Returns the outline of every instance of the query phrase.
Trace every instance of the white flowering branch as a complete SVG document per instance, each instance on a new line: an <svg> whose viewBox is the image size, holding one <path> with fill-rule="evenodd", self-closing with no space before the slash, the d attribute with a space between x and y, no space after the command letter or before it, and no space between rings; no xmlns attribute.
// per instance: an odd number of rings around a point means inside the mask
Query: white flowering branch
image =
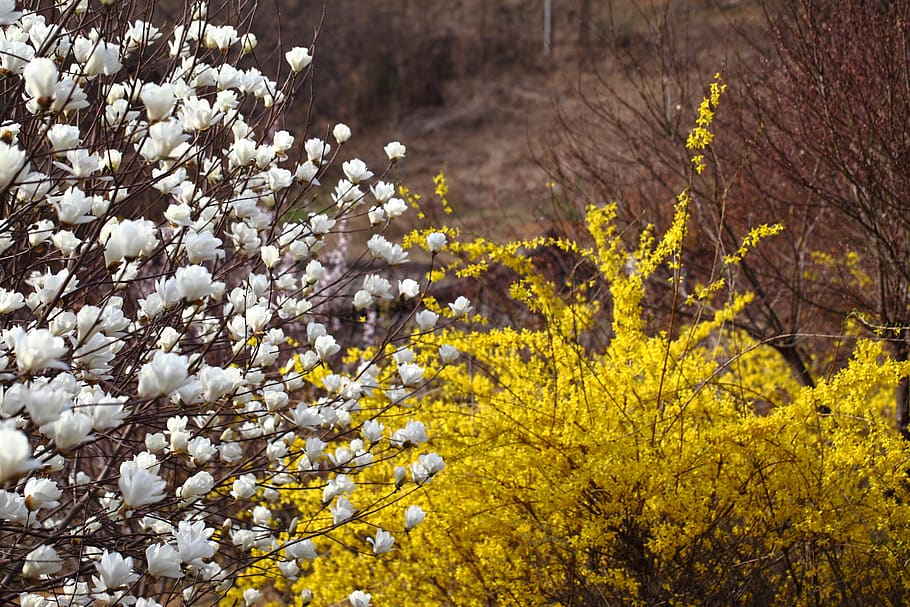
<svg viewBox="0 0 910 607"><path fill-rule="evenodd" d="M0 0L0 486L0 602L32 607L55 605L166 605L178 596L183 604L217 600L256 559L281 555L279 567L288 580L300 575L300 564L317 556L311 539L402 499L398 490L408 478L421 485L445 466L435 453L410 456L404 451L428 439L416 420L389 434L374 415L359 416L360 400L383 388L390 406L422 387L428 379L410 355L385 356L393 339L398 353L407 352L404 325L416 319L422 331L433 327L434 313L418 309L427 285L405 278L396 287L382 272L407 260L407 253L381 233L408 209L385 178L406 151L398 141L386 146L387 168L378 178L359 158L342 162L338 154L352 133L341 123L332 129L334 144L315 137L301 141L280 126L288 104L309 72L311 50L300 46L283 53L287 65L274 81L257 67L255 35L246 29L253 15L232 5L189 4L177 24L152 25L145 2L29 2L19 11L12 0ZM316 478L331 522L280 508L281 487ZM388 482L387 494L357 508L356 477L374 461L410 457ZM350 222L365 222L375 231L363 256L370 263L345 266L345 254L327 267L338 231ZM349 367L341 363L343 350L363 343L340 343L331 332L340 323L355 323L368 315L375 356ZM380 529L368 542L375 555L389 551L395 538ZM381 302L396 300L408 311L381 322ZM404 510L406 530L423 521L422 510ZM350 602L368 606L369 595L356 591ZM332 190L322 186L341 162ZM277 540L279 532L295 538L285 545ZM246 591L248 605L260 595Z"/></svg>

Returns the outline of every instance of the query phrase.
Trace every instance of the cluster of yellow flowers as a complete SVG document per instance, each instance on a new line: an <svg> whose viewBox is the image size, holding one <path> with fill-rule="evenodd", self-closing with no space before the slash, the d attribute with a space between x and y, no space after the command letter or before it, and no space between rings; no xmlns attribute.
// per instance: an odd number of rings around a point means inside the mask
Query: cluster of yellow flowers
<svg viewBox="0 0 910 607"><path fill-rule="evenodd" d="M448 468L428 484L401 484L402 508L386 508L374 521L383 528L407 532L392 555L376 556L364 544L375 530L353 524L319 541L320 555L290 595L318 586L325 606L352 584L371 591L375 605L458 606L797 604L903 604L910 592L905 570L910 554L910 494L906 477L908 448L883 413L908 366L888 358L877 342L859 341L848 366L813 388L800 388L775 353L736 330L731 322L751 300L748 294L728 294L726 306L709 310L703 298L689 298L693 321L668 330L650 323L642 302L650 281L676 268L688 218L688 186L676 205L676 219L663 236L646 230L637 249L628 252L614 223L615 207L590 207L586 217L588 244L551 237L501 245L484 240L448 243L456 261L447 269L475 276L494 266L506 267L515 277L508 294L526 307L526 322L496 329L450 324L437 334L415 330L416 360L440 381L419 400L420 414ZM563 283L547 279L534 257L543 250L557 251L587 270ZM697 152L711 141L710 122L724 84L714 81L688 146ZM763 238L780 231L780 226L760 226L743 237L741 249L724 261L735 265ZM410 530L401 515L405 503L419 506L428 523ZM301 491L284 498L304 512L319 510L312 492ZM445 343L462 352L459 360L443 360L436 352ZM375 463L377 481L390 475Z"/></svg>

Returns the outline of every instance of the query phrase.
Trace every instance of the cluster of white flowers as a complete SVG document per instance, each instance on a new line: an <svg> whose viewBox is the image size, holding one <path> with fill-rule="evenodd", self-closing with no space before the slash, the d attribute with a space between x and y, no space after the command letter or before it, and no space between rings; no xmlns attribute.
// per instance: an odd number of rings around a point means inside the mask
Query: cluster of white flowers
<svg viewBox="0 0 910 607"><path fill-rule="evenodd" d="M413 420L394 431L359 411L361 398L381 396L391 405L406 399L430 380L402 339L404 323L415 322L418 332L433 330L439 315L420 307L426 280L385 278L382 271L407 260L407 252L379 233L408 210L385 175L406 153L398 141L385 146L387 165L378 177L360 159L334 162L352 131L341 123L332 129L333 143L314 137L301 139L275 126L313 60L309 49L297 47L285 53L287 79L274 81L254 66L255 35L217 21L237 10L197 3L186 11L187 22L158 26L134 18L152 12L123 0L66 0L17 10L13 0L0 0L0 347L0 602L28 607L191 604L225 593L259 554L282 554L281 573L296 580L305 561L319 557L312 539L363 515L357 506L357 476L376 458L404 458L388 482L388 501L402 509L400 487L425 483L445 466L440 457L427 450L424 424ZM374 341L378 355L348 368L333 330L341 314L353 320L394 300L410 311L389 321ZM327 260L338 230L359 218L374 232L364 258L374 260L358 279L347 268L339 285ZM317 478L328 517L287 517L281 509L281 487ZM396 538L382 528L364 542L375 555L391 551ZM414 505L402 511L404 532L423 521L424 511ZM370 605L369 594L356 590L348 598L357 607ZM467 314L471 303L461 298L449 305L455 314ZM247 606L256 602L260 592L250 588L242 594ZM435 254L446 242L439 234L428 244ZM457 350L439 350L444 362L456 360ZM236 15L236 24L250 22L249 15Z"/></svg>

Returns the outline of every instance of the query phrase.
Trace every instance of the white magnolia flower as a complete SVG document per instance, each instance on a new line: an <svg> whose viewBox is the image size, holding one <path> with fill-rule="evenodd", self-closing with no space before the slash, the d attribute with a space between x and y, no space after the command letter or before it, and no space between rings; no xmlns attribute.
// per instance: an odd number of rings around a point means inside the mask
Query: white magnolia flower
<svg viewBox="0 0 910 607"><path fill-rule="evenodd" d="M206 527L204 521L189 522L180 520L178 527L174 534L181 561L186 564L196 566L201 566L204 559L209 559L215 554L215 548L208 541L214 532L214 528Z"/></svg>
<svg viewBox="0 0 910 607"><path fill-rule="evenodd" d="M115 172L119 169L122 162L122 158L123 156L121 151L113 148L109 148L104 151L101 158L103 166L110 172Z"/></svg>
<svg viewBox="0 0 910 607"><path fill-rule="evenodd" d="M240 42L243 54L249 54L255 49L258 44L258 40L255 34L249 32L240 36Z"/></svg>
<svg viewBox="0 0 910 607"><path fill-rule="evenodd" d="M320 360L324 361L328 358L340 351L340 347L333 336L329 335L321 335L315 339L314 348Z"/></svg>
<svg viewBox="0 0 910 607"><path fill-rule="evenodd" d="M105 246L104 252L105 262L108 267L122 259L130 260L140 256L148 256L157 246L159 241L156 236L157 229L154 223L145 219L118 221L114 218L104 226L101 232L100 240Z"/></svg>
<svg viewBox="0 0 910 607"><path fill-rule="evenodd" d="M261 595L261 591L256 588L248 588L243 591L243 598L245 607L250 607L256 603L260 599Z"/></svg>
<svg viewBox="0 0 910 607"><path fill-rule="evenodd" d="M63 566L62 560L58 555L54 547L43 545L34 549L27 554L22 569L22 576L28 578L35 578L44 575L51 575L60 571Z"/></svg>
<svg viewBox="0 0 910 607"><path fill-rule="evenodd" d="M422 484L428 481L438 472L445 468L445 464L442 458L435 453L420 455L417 462L413 462L410 466L412 477L415 483Z"/></svg>
<svg viewBox="0 0 910 607"><path fill-rule="evenodd" d="M209 493L214 486L214 479L212 475L205 471L201 471L186 480L183 484L177 491L177 495L186 502L192 501Z"/></svg>
<svg viewBox="0 0 910 607"><path fill-rule="evenodd" d="M174 547L169 544L155 544L147 547L145 552L149 575L159 578L178 578L183 577L182 562L178 552Z"/></svg>
<svg viewBox="0 0 910 607"><path fill-rule="evenodd" d="M218 122L221 117L221 113L217 108L213 108L208 100L199 98L194 95L183 101L178 112L178 116L185 130L192 131L205 131Z"/></svg>
<svg viewBox="0 0 910 607"><path fill-rule="evenodd" d="M47 196L47 199L53 207L57 214L59 221L64 224L74 225L88 223L94 221L95 217L91 215L95 197L86 195L81 189L75 186L71 186L63 194Z"/></svg>
<svg viewBox="0 0 910 607"><path fill-rule="evenodd" d="M131 508L135 508L159 502L165 498L166 482L156 474L132 461L127 461L120 464L120 478L118 482L124 504Z"/></svg>
<svg viewBox="0 0 910 607"><path fill-rule="evenodd" d="M38 57L31 60L25 68L23 75L25 82L25 92L31 98L37 101L38 106L46 108L51 104L58 84L59 74L57 67L53 60L45 57Z"/></svg>
<svg viewBox="0 0 910 607"><path fill-rule="evenodd" d="M95 592L113 591L127 588L140 577L133 569L133 557L126 557L116 552L111 553L105 549L100 559L95 565L98 576L92 576Z"/></svg>
<svg viewBox="0 0 910 607"><path fill-rule="evenodd" d="M82 66L83 73L87 76L112 75L120 71L122 66L119 60L120 52L120 46L101 40L94 40L80 36L74 41L72 49L75 58Z"/></svg>
<svg viewBox="0 0 910 607"><path fill-rule="evenodd" d="M47 130L46 136L52 147L56 155L63 156L68 151L73 150L79 147L81 140L80 132L78 127L71 125L57 123Z"/></svg>
<svg viewBox="0 0 910 607"><path fill-rule="evenodd" d="M254 474L244 474L233 481L232 486L231 495L237 499L246 499L252 497L257 492L257 480Z"/></svg>
<svg viewBox="0 0 910 607"><path fill-rule="evenodd" d="M50 220L42 219L29 226L28 233L28 241L30 247L36 248L42 245L52 238L54 227L54 223Z"/></svg>
<svg viewBox="0 0 910 607"><path fill-rule="evenodd" d="M368 170L366 164L361 160L356 158L342 163L342 169L345 175L352 184L357 184L363 181L367 180L373 176L372 171Z"/></svg>
<svg viewBox="0 0 910 607"><path fill-rule="evenodd" d="M141 90L140 97L146 109L146 113L149 121L154 122L162 120L171 115L176 104L173 86L169 84L160 85L152 83L146 83Z"/></svg>
<svg viewBox="0 0 910 607"><path fill-rule="evenodd" d="M57 420L42 427L41 431L53 439L59 451L69 451L92 438L91 433L93 420L91 416L81 411L65 410Z"/></svg>
<svg viewBox="0 0 910 607"><path fill-rule="evenodd" d="M381 440L384 429L384 425L373 419L365 421L361 429L361 432L365 440L372 444L373 444Z"/></svg>
<svg viewBox="0 0 910 607"><path fill-rule="evenodd" d="M321 184L315 178L319 171L319 167L311 161L308 160L304 163L298 165L294 174L296 180L301 183L312 183L317 186Z"/></svg>
<svg viewBox="0 0 910 607"><path fill-rule="evenodd" d="M235 367L224 368L208 366L199 371L198 378L202 387L202 397L205 402L216 402L226 395L230 395L243 383L242 373L240 369Z"/></svg>
<svg viewBox="0 0 910 607"><path fill-rule="evenodd" d="M346 498L340 495L335 502L330 508L330 512L333 520L333 524L338 525L347 521L353 517L355 510L353 504Z"/></svg>
<svg viewBox="0 0 910 607"><path fill-rule="evenodd" d="M17 366L20 372L33 372L42 370L46 368L67 369L67 364L59 359L66 354L67 349L62 338L54 335L49 329L33 329L27 332L20 327L5 332L4 339L15 353Z"/></svg>
<svg viewBox="0 0 910 607"><path fill-rule="evenodd" d="M439 354L441 359L445 364L449 364L455 361L460 357L460 353L455 347L448 344L445 344L439 347Z"/></svg>
<svg viewBox="0 0 910 607"><path fill-rule="evenodd" d="M260 250L260 255L265 266L269 269L273 269L278 263L280 260L279 248L271 245L263 246Z"/></svg>
<svg viewBox="0 0 910 607"><path fill-rule="evenodd" d="M422 331L428 331L434 328L439 317L438 314L429 310L422 310L415 315L415 321L418 327Z"/></svg>
<svg viewBox="0 0 910 607"><path fill-rule="evenodd" d="M424 373L424 369L419 365L415 363L405 363L398 365L397 369L400 379L405 386L413 386L420 383L423 379Z"/></svg>
<svg viewBox="0 0 910 607"><path fill-rule="evenodd" d="M398 430L393 433L390 439L392 445L398 447L405 447L426 442L428 439L426 432L425 426L422 422L414 420L409 420L404 428Z"/></svg>
<svg viewBox="0 0 910 607"><path fill-rule="evenodd" d="M239 41L238 31L232 26L228 25L215 26L208 23L204 31L203 43L208 48L217 48L223 53L228 51L231 45Z"/></svg>
<svg viewBox="0 0 910 607"><path fill-rule="evenodd" d="M420 292L420 284L412 279L408 278L399 281L398 284L399 295L404 299L410 299L416 297Z"/></svg>
<svg viewBox="0 0 910 607"><path fill-rule="evenodd" d="M346 124L342 123L337 123L333 129L333 135L335 139L338 144L342 144L346 142L350 139L352 133L350 128Z"/></svg>
<svg viewBox="0 0 910 607"><path fill-rule="evenodd" d="M37 478L33 477L28 480L23 491L24 498L26 507L30 510L35 511L42 508L51 509L59 505L59 499L62 494L55 481L45 478Z"/></svg>
<svg viewBox="0 0 910 607"><path fill-rule="evenodd" d="M430 252L434 254L439 253L444 248L447 243L447 239L445 234L439 232L435 232L428 235L426 238L427 245Z"/></svg>
<svg viewBox="0 0 910 607"><path fill-rule="evenodd" d="M0 314L8 314L25 306L25 297L20 293L8 290L0 287Z"/></svg>
<svg viewBox="0 0 910 607"><path fill-rule="evenodd" d="M224 283L213 281L211 273L206 267L199 265L191 265L177 269L175 273L176 288L180 298L190 302L200 301L211 296L216 296L224 290Z"/></svg>
<svg viewBox="0 0 910 607"><path fill-rule="evenodd" d="M465 316L471 312L472 308L470 300L463 296L458 296L454 302L447 305L456 316Z"/></svg>
<svg viewBox="0 0 910 607"><path fill-rule="evenodd" d="M391 533L382 529L377 529L375 536L367 538L367 542L372 545L372 550L374 555L377 555L389 552L392 550L395 540Z"/></svg>
<svg viewBox="0 0 910 607"><path fill-rule="evenodd" d="M294 73L299 72L306 68L312 61L312 56L307 48L299 47L295 47L285 53L285 58Z"/></svg>
<svg viewBox="0 0 910 607"><path fill-rule="evenodd" d="M24 169L27 161L27 156L25 151L21 149L16 145L11 145L0 140L0 190L3 190L13 183L25 173Z"/></svg>
<svg viewBox="0 0 910 607"><path fill-rule="evenodd" d="M188 370L189 362L186 356L160 350L156 350L151 361L145 364L139 372L138 395L142 398L147 398L161 396L168 396L189 383Z"/></svg>
<svg viewBox="0 0 910 607"><path fill-rule="evenodd" d="M124 40L126 41L128 50L133 51L146 46L160 38L161 34L160 29L149 23L140 20L136 20L127 28L124 34Z"/></svg>
<svg viewBox="0 0 910 607"><path fill-rule="evenodd" d="M305 142L304 149L309 162L318 167L325 161L331 150L331 146L318 138L311 138Z"/></svg>
<svg viewBox="0 0 910 607"><path fill-rule="evenodd" d="M391 198L383 205L383 209L389 219L394 219L400 216L407 211L408 207L407 203L403 200L399 198Z"/></svg>
<svg viewBox="0 0 910 607"><path fill-rule="evenodd" d="M394 163L405 157L406 147L397 141L392 141L385 146L384 150L391 163Z"/></svg>
<svg viewBox="0 0 910 607"><path fill-rule="evenodd" d="M216 237L209 231L196 232L195 230L189 230L184 236L183 245L186 251L188 261L192 264L197 264L206 261L211 261L225 257L225 252L220 248L222 244L222 240ZM179 218L179 209L175 209L172 217Z"/></svg>
<svg viewBox="0 0 910 607"><path fill-rule="evenodd" d="M35 54L34 47L21 41L15 40L2 40L0 43L0 67L9 73L16 74L21 74L30 61L34 58ZM14 0L3 0L3 3L7 3L13 6ZM2 22L2 14L0 14L0 22Z"/></svg>
<svg viewBox="0 0 910 607"><path fill-rule="evenodd" d="M53 235L51 239L55 247L65 256L70 256L77 250L82 243L82 240L75 236L74 232L67 230L60 230Z"/></svg>
<svg viewBox="0 0 910 607"><path fill-rule="evenodd" d="M203 466L217 455L218 449L211 441L208 437L198 436L190 440L187 445L187 453L190 458L193 465L198 466Z"/></svg>
<svg viewBox="0 0 910 607"><path fill-rule="evenodd" d="M103 167L103 161L99 155L90 153L87 149L81 149L66 150L65 155L69 164L55 163L56 166L66 171L75 178L80 179L88 178L95 172L99 170Z"/></svg>
<svg viewBox="0 0 910 607"><path fill-rule="evenodd" d="M9 25L14 23L19 20L22 15L22 11L16 11L15 0L0 0L0 25Z"/></svg>
<svg viewBox="0 0 910 607"><path fill-rule="evenodd" d="M285 553L287 558L295 561L302 560L311 561L318 557L314 543L308 539L290 542L285 545Z"/></svg>
<svg viewBox="0 0 910 607"><path fill-rule="evenodd" d="M348 600L352 607L371 607L371 595L360 590L356 590L348 595Z"/></svg>
<svg viewBox="0 0 910 607"><path fill-rule="evenodd" d="M410 530L425 520L426 514L419 505L410 505L405 511L404 515L405 519L405 530Z"/></svg>

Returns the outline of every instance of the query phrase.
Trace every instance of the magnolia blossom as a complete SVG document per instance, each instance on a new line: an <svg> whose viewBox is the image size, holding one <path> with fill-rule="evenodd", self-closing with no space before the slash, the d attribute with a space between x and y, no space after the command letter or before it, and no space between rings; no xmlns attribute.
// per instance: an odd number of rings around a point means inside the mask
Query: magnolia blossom
<svg viewBox="0 0 910 607"><path fill-rule="evenodd" d="M40 431L53 439L58 450L69 451L87 441L91 438L92 423L93 421L91 416L81 411L65 410L57 420L42 427Z"/></svg>
<svg viewBox="0 0 910 607"><path fill-rule="evenodd" d="M415 315L415 321L418 327L422 331L428 331L434 328L439 317L438 314L429 310L422 310Z"/></svg>
<svg viewBox="0 0 910 607"><path fill-rule="evenodd" d="M317 355L323 361L340 351L340 347L333 336L329 335L321 335L315 339L314 347Z"/></svg>
<svg viewBox="0 0 910 607"><path fill-rule="evenodd" d="M185 501L191 501L207 494L214 488L214 478L208 471L201 471L186 480L180 488L178 488L177 495Z"/></svg>
<svg viewBox="0 0 910 607"><path fill-rule="evenodd" d="M66 354L67 349L62 338L54 335L49 329L33 329L27 332L20 327L18 327L7 332L4 336L5 341L12 347L16 357L17 366L20 372L33 372L48 368L66 369L67 365L60 358Z"/></svg>
<svg viewBox="0 0 910 607"><path fill-rule="evenodd" d="M0 25L7 25L12 24L19 20L23 12L15 10L16 6L14 0L0 0Z"/></svg>
<svg viewBox="0 0 910 607"><path fill-rule="evenodd" d="M155 234L156 228L154 223L146 219L117 221L113 220L106 225L101 233L101 239L104 244L104 251L105 262L108 267L122 259L130 259L149 255L159 243Z"/></svg>
<svg viewBox="0 0 910 607"><path fill-rule="evenodd" d="M463 296L458 296L454 302L447 305L456 316L464 316L470 313L473 308L472 307L469 299Z"/></svg>
<svg viewBox="0 0 910 607"><path fill-rule="evenodd" d="M54 481L44 478L30 478L27 482L23 492L26 506L29 510L49 509L54 508L59 505L58 501L62 494L62 492Z"/></svg>
<svg viewBox="0 0 910 607"><path fill-rule="evenodd" d="M455 361L459 358L460 354L458 350L454 347L447 344L445 344L439 347L439 355L444 364L449 364Z"/></svg>
<svg viewBox="0 0 910 607"><path fill-rule="evenodd" d="M0 190L6 189L11 184L19 178L25 167L27 162L27 157L25 151L16 146L0 141Z"/></svg>
<svg viewBox="0 0 910 607"><path fill-rule="evenodd" d="M398 499L389 483L359 476L376 458L413 458L406 449L427 440L424 426L414 420L394 433L381 422L382 411L362 412L365 397L407 399L423 382L427 347L408 349L410 310L425 324L421 283L412 279L390 280L386 267L407 262L408 254L386 228L409 207L392 182L378 182L365 161L344 156L352 130L341 122L329 127L335 143L275 129L313 54L297 46L284 55L293 72L246 58L258 40L204 2L190 2L185 19L163 28L119 14L115 0L61 0L46 10L0 0L0 68L13 92L0 134L0 187L10 211L0 218L0 261L8 281L0 292L0 485L0 534L8 547L0 565L23 607L196 604L225 594L245 571L269 559L290 582L317 556L319 530L296 520L342 525L372 514ZM352 337L365 343L395 343L395 354L380 347L372 360L356 362L339 355L350 348L330 334L350 311L350 298L370 316L370 330ZM325 508L297 512L284 492L309 478L322 484ZM394 485L430 477L440 465L431 460L395 467ZM396 539L378 527L368 542L376 555L391 551ZM358 513L352 495L386 490ZM245 587L241 602L252 607L267 591ZM395 141L385 148L391 163L404 157L405 147ZM353 607L369 607L370 596L356 590L348 598ZM346 262L359 256L371 265L369 272ZM224 543L236 546L223 560L215 556ZM317 193L328 174L338 182ZM362 229L372 232L353 241L347 235ZM389 320L372 318L395 308ZM355 242L369 251L349 251Z"/></svg>
<svg viewBox="0 0 910 607"><path fill-rule="evenodd" d="M92 576L96 592L124 589L140 577L133 569L133 557L125 557L119 553L104 550L100 559L95 565L98 576Z"/></svg>
<svg viewBox="0 0 910 607"><path fill-rule="evenodd" d="M145 364L139 372L138 395L143 398L159 396L167 396L186 385L190 380L188 376L188 366L189 362L186 356L160 350L156 350L151 361Z"/></svg>
<svg viewBox="0 0 910 607"><path fill-rule="evenodd" d="M317 557L317 554L314 543L308 539L290 542L285 547L285 553L288 559L312 561Z"/></svg>
<svg viewBox="0 0 910 607"><path fill-rule="evenodd" d="M204 521L189 522L185 521L180 521L178 528L173 534L177 544L177 548L181 561L186 564L196 566L202 565L204 559L210 559L215 553L215 549L208 541L214 532L214 528L206 527Z"/></svg>
<svg viewBox="0 0 910 607"><path fill-rule="evenodd" d="M54 548L50 546L43 545L34 549L28 553L23 563L22 572L23 577L30 578L34 578L44 575L50 575L59 572L63 566L62 560Z"/></svg>
<svg viewBox="0 0 910 607"><path fill-rule="evenodd" d="M285 53L285 58L294 73L301 71L307 67L312 60L312 58L308 49L301 47L295 47Z"/></svg>
<svg viewBox="0 0 910 607"><path fill-rule="evenodd" d="M409 505L404 514L405 520L405 530L409 530L415 528L418 524L422 523L426 516L426 514L419 505Z"/></svg>
<svg viewBox="0 0 910 607"><path fill-rule="evenodd" d="M371 607L371 595L360 590L356 590L348 595L348 600L352 607Z"/></svg>
<svg viewBox="0 0 910 607"><path fill-rule="evenodd" d="M406 147L398 141L393 141L384 146L384 151L391 162L394 163L405 157Z"/></svg>
<svg viewBox="0 0 910 607"><path fill-rule="evenodd" d="M367 538L367 542L372 545L372 550L374 555L377 555L389 552L392 550L395 540L393 536L388 532L382 529L377 529L375 536Z"/></svg>
<svg viewBox="0 0 910 607"><path fill-rule="evenodd" d="M155 544L147 547L145 552L148 570L149 575L160 578L178 578L183 577L182 562L179 553L174 547L169 544Z"/></svg>
<svg viewBox="0 0 910 607"><path fill-rule="evenodd" d="M398 281L398 288L400 296L404 299L411 299L420 294L420 284L412 279L409 278Z"/></svg>
<svg viewBox="0 0 910 607"><path fill-rule="evenodd" d="M351 129L347 125L342 123L339 123L334 126L332 133L338 144L342 144L346 142L350 139L351 135Z"/></svg>
<svg viewBox="0 0 910 607"><path fill-rule="evenodd" d="M131 461L120 464L120 473L119 486L124 504L129 507L134 508L156 503L164 499L167 483L157 475Z"/></svg>
<svg viewBox="0 0 910 607"><path fill-rule="evenodd" d="M423 380L424 370L420 365L413 363L406 363L398 366L398 373L402 383L406 386L412 386L418 384Z"/></svg>
<svg viewBox="0 0 910 607"><path fill-rule="evenodd" d="M160 85L150 83L143 86L140 95L142 101L146 108L146 111L149 121L153 122L162 120L171 114L176 104L176 100L172 86L168 84Z"/></svg>
<svg viewBox="0 0 910 607"><path fill-rule="evenodd" d="M335 502L330 507L330 511L332 516L333 524L337 525L342 524L353 517L355 510L353 505L347 498L339 496Z"/></svg>
<svg viewBox="0 0 910 607"><path fill-rule="evenodd" d="M256 477L252 474L244 474L233 481L232 486L231 495L238 499L246 499L252 497L257 492L257 482Z"/></svg>
<svg viewBox="0 0 910 607"><path fill-rule="evenodd" d="M31 60L25 69L23 75L25 82L25 91L28 96L36 100L39 106L49 106L55 93L58 82L59 74L57 67L53 60L45 57L39 57Z"/></svg>
<svg viewBox="0 0 910 607"><path fill-rule="evenodd" d="M423 443L428 440L425 426L422 422L414 420L409 420L405 427L394 432L390 440L393 445L403 447Z"/></svg>
<svg viewBox="0 0 910 607"><path fill-rule="evenodd" d="M343 163L342 168L347 178L352 184L356 184L368 179L373 176L372 171L368 170L366 165L361 159L353 159Z"/></svg>
<svg viewBox="0 0 910 607"><path fill-rule="evenodd" d="M439 252L444 248L447 243L447 239L445 234L438 232L433 232L426 237L426 240L429 251L434 254Z"/></svg>
<svg viewBox="0 0 910 607"><path fill-rule="evenodd" d="M10 291L0 287L0 314L8 314L25 306L25 297L20 293L14 291Z"/></svg>

